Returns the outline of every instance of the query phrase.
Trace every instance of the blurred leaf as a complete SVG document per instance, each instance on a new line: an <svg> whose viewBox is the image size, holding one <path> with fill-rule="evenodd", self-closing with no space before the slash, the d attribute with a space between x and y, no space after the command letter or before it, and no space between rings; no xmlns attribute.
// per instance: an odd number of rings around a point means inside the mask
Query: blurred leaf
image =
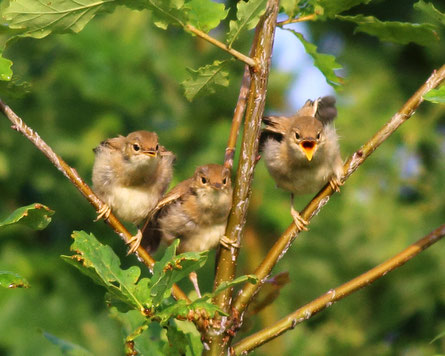
<svg viewBox="0 0 445 356"><path fill-rule="evenodd" d="M247 2L240 0L237 5L237 20L230 21L229 26L229 31L227 35L227 42L230 49L233 43L237 38L243 31L252 29L256 26L259 20L261 15L264 13L267 0L251 0Z"/></svg>
<svg viewBox="0 0 445 356"><path fill-rule="evenodd" d="M30 92L31 85L27 82L19 82L19 81L16 76L12 76L12 79L8 81L0 81L0 95L3 97L17 99L15 98L20 98L24 96L26 94Z"/></svg>
<svg viewBox="0 0 445 356"><path fill-rule="evenodd" d="M75 231L72 235L74 242L71 246L71 250L77 253L72 256L61 256L64 260L77 268L83 273L91 278L100 285L105 286L110 294L114 297L132 306L138 311L151 307L150 294L150 290L148 287L149 279L145 278L138 280L141 272L139 267L133 266L126 270L121 270L119 259L110 246L104 245L98 242L94 235L81 231Z"/></svg>
<svg viewBox="0 0 445 356"><path fill-rule="evenodd" d="M10 81L12 77L12 71L11 67L13 63L13 62L8 59L4 58L5 57L0 56L0 80L3 81ZM2 54L1 51L0 54Z"/></svg>
<svg viewBox="0 0 445 356"><path fill-rule="evenodd" d="M335 56L326 54L318 53L316 45L313 44L305 40L302 34L291 29L285 29L296 35L302 43L304 47L306 52L314 59L314 65L322 72L326 79L327 83L336 88L343 84L343 79L335 74L335 70L343 68L342 66L336 62Z"/></svg>
<svg viewBox="0 0 445 356"><path fill-rule="evenodd" d="M198 95L210 94L215 92L214 85L220 85L226 87L229 85L228 72L223 70L228 61L221 61L215 60L213 64L204 66L196 70L187 67L187 69L191 77L183 82L182 84L185 90L185 95L188 100L191 101Z"/></svg>
<svg viewBox="0 0 445 356"><path fill-rule="evenodd" d="M228 13L228 10L226 10L224 4L218 3L208 0L191 0L186 6L190 11L188 15L188 19L189 23L201 30L207 33L212 29L218 26L221 20L225 19Z"/></svg>
<svg viewBox="0 0 445 356"><path fill-rule="evenodd" d="M198 252L188 252L175 256L176 249L180 241L177 238L167 249L162 259L153 266L153 276L150 283L152 302L154 306L158 306L163 300L171 295L171 291L172 285L185 277L187 277L189 273L202 267L205 263L207 259L208 251Z"/></svg>
<svg viewBox="0 0 445 356"><path fill-rule="evenodd" d="M167 29L168 25L172 24L184 26L187 21L187 17L188 9L184 5L184 0L148 0L146 4L148 9L152 11L154 19L154 24L158 27L162 29Z"/></svg>
<svg viewBox="0 0 445 356"><path fill-rule="evenodd" d="M16 273L7 271L0 271L0 286L6 288L29 288L30 286L27 280Z"/></svg>
<svg viewBox="0 0 445 356"><path fill-rule="evenodd" d="M300 9L299 2L301 1L297 0L281 0L280 2L280 6L283 10L288 16L290 18L294 18L299 11Z"/></svg>
<svg viewBox="0 0 445 356"><path fill-rule="evenodd" d="M51 221L51 217L54 213L54 211L43 205L39 203L35 203L27 206L16 209L13 213L6 218L0 221L0 228L4 227L8 225L16 224L20 224L25 225L35 230L44 230Z"/></svg>
<svg viewBox="0 0 445 356"><path fill-rule="evenodd" d="M275 301L280 294L281 289L290 282L289 272L282 272L278 274L267 279L258 294L255 295L249 310L253 314L257 313Z"/></svg>
<svg viewBox="0 0 445 356"><path fill-rule="evenodd" d="M422 11L427 17L432 19L445 25L445 14L437 10L432 3L427 3L422 0L421 0L413 5L414 9L416 9Z"/></svg>
<svg viewBox="0 0 445 356"><path fill-rule="evenodd" d="M435 103L445 104L445 85L443 85L438 89L433 89L423 96L424 99L429 101Z"/></svg>
<svg viewBox="0 0 445 356"><path fill-rule="evenodd" d="M418 24L403 22L391 21L383 22L372 16L365 16L361 15L353 16L343 16L337 15L336 18L347 21L353 22L358 25L355 30L355 32L363 32L377 37L382 41L386 41L401 44L406 44L411 42L426 46L436 43L439 39L435 26L431 24Z"/></svg>
<svg viewBox="0 0 445 356"><path fill-rule="evenodd" d="M181 355L192 356L200 356L203 351L203 347L200 335L193 324L189 322L173 321L169 324L167 331L168 343L164 346L164 355L173 356Z"/></svg>
<svg viewBox="0 0 445 356"><path fill-rule="evenodd" d="M46 1L24 0L11 0L3 10L3 16L7 21L11 29L23 29L26 31L21 35L37 38L42 38L47 36L53 32L60 33L72 31L77 33L81 31L85 26L97 13L107 11L113 10L115 6L119 4L117 0L84 0L81 2L74 0L56 0Z"/></svg>
<svg viewBox="0 0 445 356"><path fill-rule="evenodd" d="M323 14L328 17L332 17L340 13L358 5L363 4L367 4L372 0L319 0L315 3L323 8Z"/></svg>
<svg viewBox="0 0 445 356"><path fill-rule="evenodd" d="M59 347L63 355L74 356L93 356L93 354L87 350L80 346L67 341L61 339L43 330L43 334L50 342Z"/></svg>

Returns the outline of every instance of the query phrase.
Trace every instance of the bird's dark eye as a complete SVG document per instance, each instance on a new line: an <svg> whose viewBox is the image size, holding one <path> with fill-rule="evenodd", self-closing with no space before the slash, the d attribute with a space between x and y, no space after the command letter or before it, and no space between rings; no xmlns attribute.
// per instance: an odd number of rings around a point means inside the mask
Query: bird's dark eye
<svg viewBox="0 0 445 356"><path fill-rule="evenodd" d="M295 137L297 140L300 139L300 134L297 132L295 132Z"/></svg>
<svg viewBox="0 0 445 356"><path fill-rule="evenodd" d="M224 178L222 182L223 182L224 186L227 182L227 178Z"/></svg>
<svg viewBox="0 0 445 356"><path fill-rule="evenodd" d="M320 138L320 133L318 133L316 137L317 140L321 139Z"/></svg>
<svg viewBox="0 0 445 356"><path fill-rule="evenodd" d="M140 148L139 144L133 144L133 147L134 151L139 151L140 149Z"/></svg>
<svg viewBox="0 0 445 356"><path fill-rule="evenodd" d="M207 179L205 177L201 177L201 180L203 184L206 184L207 183Z"/></svg>
<svg viewBox="0 0 445 356"><path fill-rule="evenodd" d="M158 151L159 149L159 145L157 143L155 150Z"/></svg>

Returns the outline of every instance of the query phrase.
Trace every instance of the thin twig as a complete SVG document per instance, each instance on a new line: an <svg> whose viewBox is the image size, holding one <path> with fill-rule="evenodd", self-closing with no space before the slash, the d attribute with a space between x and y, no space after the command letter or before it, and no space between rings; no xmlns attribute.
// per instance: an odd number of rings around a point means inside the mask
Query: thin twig
<svg viewBox="0 0 445 356"><path fill-rule="evenodd" d="M53 164L53 165L67 177L97 211L105 205L96 195L92 190L83 180L74 168L70 167L60 156L55 153L52 149L37 133L24 123L22 119L13 112L11 108L0 99L0 109L4 114L12 123L12 128L21 133L37 147ZM112 212L106 220L106 221L121 238L127 243L132 236L130 232L126 229ZM139 247L137 251L138 257L151 271L155 261L144 248ZM189 300L184 292L175 284L173 287L173 294L175 298Z"/></svg>
<svg viewBox="0 0 445 356"><path fill-rule="evenodd" d="M204 32L200 30L189 24L184 25L184 30L188 31L205 40L219 48L227 52L237 59L243 62L252 68L256 68L257 64L256 60L241 53L237 51L232 48L230 48L225 44L210 36Z"/></svg>
<svg viewBox="0 0 445 356"><path fill-rule="evenodd" d="M277 26L281 27L285 25L295 23L309 21L315 20L317 18L317 14L314 13L309 15L300 17L298 18L290 18L286 20L278 22L277 25Z"/></svg>
<svg viewBox="0 0 445 356"><path fill-rule="evenodd" d="M250 69L247 65L245 68L237 104L233 116L231 129L225 153L224 164L227 168L232 169L233 165L233 161L234 157L236 144L239 132L239 130L246 107L246 101L249 90L250 82Z"/></svg>
<svg viewBox="0 0 445 356"><path fill-rule="evenodd" d="M439 70L435 70L429 78L390 120L364 145L350 157L344 166L344 176L342 180L344 182L375 150L383 142L402 124L412 116L417 108L423 101L422 96L432 89L438 86L445 78L445 64ZM238 320L234 320L234 329L236 329L241 325L243 315L252 298L257 292L262 285L262 281L266 279L277 262L286 252L298 234L298 228L292 223L272 247L263 261L254 273L258 278L258 284L253 284L247 283L233 303L232 307L239 316ZM305 220L310 221L329 200L334 191L328 183L300 213Z"/></svg>
<svg viewBox="0 0 445 356"><path fill-rule="evenodd" d="M376 280L384 276L389 272L401 266L421 252L445 236L445 224L444 224L404 250L400 253L359 276L340 286L327 292L274 324L254 334L247 337L234 345L233 350L235 355L243 355L247 353L287 331L294 328L298 324L310 318L327 307L366 286L372 283Z"/></svg>
<svg viewBox="0 0 445 356"><path fill-rule="evenodd" d="M252 56L258 63L256 70L251 69L251 79L248 95L240 157L234 189L232 209L229 218L225 236L234 244L230 249L221 248L217 264L214 288L218 287L223 282L234 280L238 254L238 250L235 246L239 243L244 229L251 190L251 183L253 179L254 169L257 161L259 137L264 109L274 36L278 11L278 0L269 0L266 6L266 10L257 27L254 40ZM210 346L209 355L221 355L227 347L227 339L224 334L225 323L221 322L221 329L216 332L210 329L206 336L206 341ZM227 313L232 299L232 287L217 295L213 302Z"/></svg>

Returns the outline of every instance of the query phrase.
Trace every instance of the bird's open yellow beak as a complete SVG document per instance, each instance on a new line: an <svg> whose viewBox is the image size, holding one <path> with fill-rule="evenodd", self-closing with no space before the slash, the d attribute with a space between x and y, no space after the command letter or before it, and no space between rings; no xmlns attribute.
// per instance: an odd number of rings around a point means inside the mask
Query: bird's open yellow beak
<svg viewBox="0 0 445 356"><path fill-rule="evenodd" d="M314 141L302 141L299 145L305 154L309 162L310 161L311 161L317 145L318 144Z"/></svg>

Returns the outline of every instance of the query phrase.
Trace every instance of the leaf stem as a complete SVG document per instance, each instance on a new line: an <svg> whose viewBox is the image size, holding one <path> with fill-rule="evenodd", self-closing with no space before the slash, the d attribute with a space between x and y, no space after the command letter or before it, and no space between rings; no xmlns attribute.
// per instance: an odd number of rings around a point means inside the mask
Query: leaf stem
<svg viewBox="0 0 445 356"><path fill-rule="evenodd" d="M38 133L25 124L23 120L13 112L11 108L0 99L0 109L3 113L12 123L12 128L25 136L29 140L52 162L55 167L65 175L74 185L97 211L105 205L96 195L93 191L84 181L75 169L71 167L58 155L51 148L45 141L41 139ZM121 238L126 242L132 237L131 233L126 229L113 213L111 213L106 221ZM143 247L138 247L137 254L140 259L151 271L155 261ZM184 292L175 284L173 287L173 295L178 299L188 299Z"/></svg>
<svg viewBox="0 0 445 356"><path fill-rule="evenodd" d="M423 96L430 90L438 86L445 78L445 64L439 70L435 70L429 78L389 121L365 144L348 159L344 166L344 176L342 180L344 182L397 128L411 117L417 108L423 101ZM254 284L247 283L232 304L232 308L239 316L238 320L234 321L234 329L236 329L241 325L236 325L242 317L252 298L261 287L263 282L270 273L272 269L279 260L284 255L299 232L296 226L292 223L275 243L254 273L258 278L258 283ZM328 183L300 213L305 220L310 221L329 200L334 191Z"/></svg>
<svg viewBox="0 0 445 356"><path fill-rule="evenodd" d="M200 30L189 24L185 24L184 29L207 41L217 47L227 52L237 59L243 62L252 68L256 68L257 64L256 60L237 51L232 48L230 48L225 44L210 36L204 32Z"/></svg>
<svg viewBox="0 0 445 356"><path fill-rule="evenodd" d="M298 324L308 319L337 301L342 299L364 287L372 283L376 280L384 276L389 272L403 265L424 250L445 236L445 224L430 233L395 256L344 284L336 288L329 291L270 326L254 334L247 337L235 344L232 350L235 355L245 354L289 330L294 328Z"/></svg>
<svg viewBox="0 0 445 356"><path fill-rule="evenodd" d="M317 18L317 14L314 13L309 15L297 18L290 18L286 20L278 22L277 25L277 26L281 27L285 25L295 23L308 21L312 21L316 19Z"/></svg>

